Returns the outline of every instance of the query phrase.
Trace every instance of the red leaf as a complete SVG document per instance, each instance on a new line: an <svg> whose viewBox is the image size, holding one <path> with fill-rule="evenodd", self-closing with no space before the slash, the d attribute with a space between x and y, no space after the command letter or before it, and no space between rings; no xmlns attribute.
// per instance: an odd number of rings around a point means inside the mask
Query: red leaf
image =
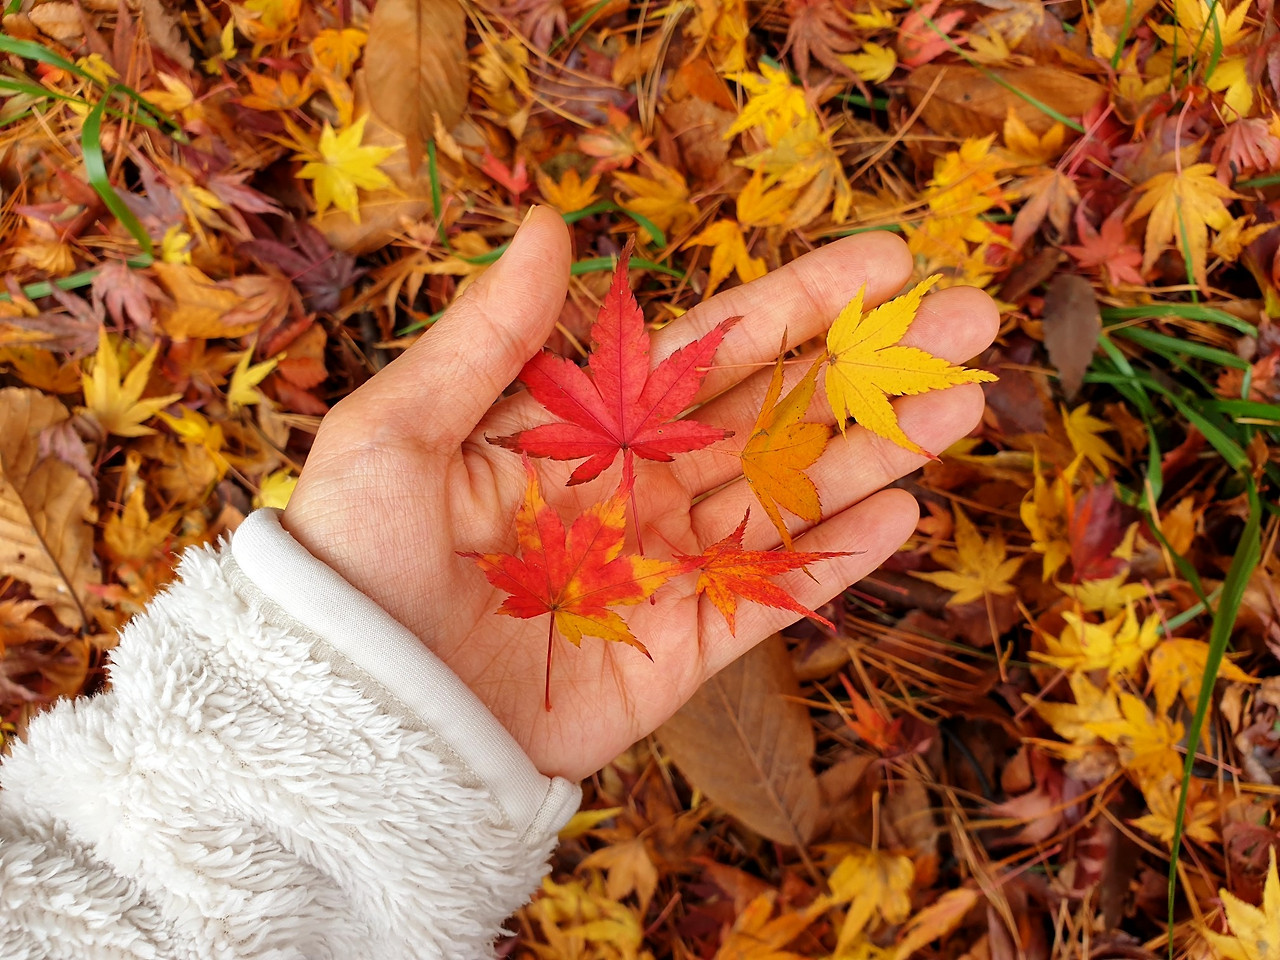
<svg viewBox="0 0 1280 960"><path fill-rule="evenodd" d="M668 579L691 568L687 562L674 562L621 554L625 535L625 511L633 480L628 470L615 496L591 506L566 529L559 515L543 500L532 465L526 456L527 491L515 519L520 554L460 552L460 556L475 561L491 584L509 595L496 612L523 620L551 613L552 618L548 628L546 709L550 709L549 678L555 629L577 647L584 635L632 645L649 657L647 650L612 607L636 604L649 597Z"/></svg>
<svg viewBox="0 0 1280 960"><path fill-rule="evenodd" d="M480 166L481 170L497 183L511 192L514 196L518 196L529 188L531 184L523 157L518 158L514 166L509 169L491 153L486 151Z"/></svg>
<svg viewBox="0 0 1280 960"><path fill-rule="evenodd" d="M834 629L834 625L796 600L790 594L769 581L770 577L806 567L809 563L851 555L846 552L751 551L743 549L743 537L750 510L732 534L708 547L700 557L677 555L676 561L697 562L700 570L696 588L698 595L705 594L723 615L730 629L734 634L737 602L740 598L778 609L788 610L814 619Z"/></svg>
<svg viewBox="0 0 1280 960"><path fill-rule="evenodd" d="M731 431L677 418L693 401L710 362L726 332L740 317L726 319L697 341L680 349L650 371L650 340L641 311L628 286L627 269L631 248L629 244L619 259L613 282L591 330L594 347L586 370L566 359L544 351L527 363L519 376L535 399L565 422L545 424L492 442L531 456L565 460L589 458L574 470L568 482L570 486L592 480L612 464L620 450L624 453L624 467L630 470L633 455L655 461L670 462L675 454L700 449L731 435Z"/></svg>

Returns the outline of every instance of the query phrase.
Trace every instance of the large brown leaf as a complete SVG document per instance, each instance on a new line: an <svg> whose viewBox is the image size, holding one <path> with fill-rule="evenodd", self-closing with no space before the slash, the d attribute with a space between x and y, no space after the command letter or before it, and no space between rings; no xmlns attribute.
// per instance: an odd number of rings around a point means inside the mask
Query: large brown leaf
<svg viewBox="0 0 1280 960"><path fill-rule="evenodd" d="M786 646L780 635L773 635L709 680L685 706L656 731L659 741L689 781L727 811L767 839L798 846L807 843L815 831L819 809L819 785L810 765L815 743L807 710L798 702L800 690Z"/></svg>
<svg viewBox="0 0 1280 960"><path fill-rule="evenodd" d="M63 403L36 390L8 388L0 390L0 576L11 576L27 584L35 597L46 602L62 624L76 629L85 627L83 605L86 584L102 582L93 551L91 486L71 465L41 450L40 434L69 418Z"/></svg>
<svg viewBox="0 0 1280 960"><path fill-rule="evenodd" d="M1101 326L1098 303L1092 285L1082 276L1064 273L1054 277L1045 296L1043 319L1044 341L1050 359L1058 369L1061 387L1066 398L1070 401L1078 393L1098 342Z"/></svg>
<svg viewBox="0 0 1280 960"><path fill-rule="evenodd" d="M982 137L1002 130L1010 107L1034 133L1043 134L1051 128L1055 120L1025 98L1030 97L1070 118L1078 118L1106 97L1106 91L1100 84L1077 73L1053 66L1032 66L1013 69L993 69L988 72L965 65L925 64L911 71L906 80L906 92L913 107L919 107L941 72L945 74L923 108L922 118L934 131L964 137ZM1011 87L1005 86L991 75L1006 81Z"/></svg>
<svg viewBox="0 0 1280 960"><path fill-rule="evenodd" d="M405 138L411 171L415 174L427 142L434 134L436 113L446 130L459 121L465 109L469 84L466 43L466 17L458 0L379 0L372 16L364 60L365 76L370 104L375 114L388 126Z"/></svg>

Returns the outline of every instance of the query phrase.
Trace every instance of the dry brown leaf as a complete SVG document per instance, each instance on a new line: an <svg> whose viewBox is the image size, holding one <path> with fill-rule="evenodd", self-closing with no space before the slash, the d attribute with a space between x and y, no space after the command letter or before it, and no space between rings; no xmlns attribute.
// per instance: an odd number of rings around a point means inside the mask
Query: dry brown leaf
<svg viewBox="0 0 1280 960"><path fill-rule="evenodd" d="M1045 346L1050 359L1058 370L1063 393L1069 401L1078 393L1093 355L1101 328L1099 308L1092 285L1085 278L1075 274L1060 274L1052 280L1045 298L1043 321Z"/></svg>
<svg viewBox="0 0 1280 960"><path fill-rule="evenodd" d="M85 585L102 582L93 551L93 511L90 485L73 467L53 456L40 454L41 433L70 417L63 403L38 391L19 388L0 389L0 576L12 576L27 584L34 596L47 603L62 624L75 628L87 627L82 604L86 597Z"/></svg>
<svg viewBox="0 0 1280 960"><path fill-rule="evenodd" d="M937 132L963 137L982 137L1002 131L1010 109L1037 135L1045 134L1056 121L1014 90L1035 99L1068 117L1077 118L1106 98L1106 89L1088 77L1052 66L1034 66L986 71L970 66L925 64L909 72L905 84L912 107L919 107L936 81L938 86L923 108L922 116L926 123ZM1002 85L992 75L1008 82L1009 87ZM938 82L938 74L944 71L946 75Z"/></svg>
<svg viewBox="0 0 1280 960"><path fill-rule="evenodd" d="M974 888L964 887L944 893L935 903L913 915L904 928L893 954L894 960L906 960L922 947L954 930L979 899L979 892Z"/></svg>
<svg viewBox="0 0 1280 960"><path fill-rule="evenodd" d="M153 46L177 65L188 71L194 70L195 66L188 43L184 37L178 22L175 10L167 6L160 0L141 0L142 19L148 38Z"/></svg>
<svg viewBox="0 0 1280 960"><path fill-rule="evenodd" d="M386 124L405 138L411 172L416 172L426 144L435 129L435 114L439 114L444 129L451 128L463 115L470 85L466 45L466 17L457 0L381 0L373 12L365 54L365 80L373 112Z"/></svg>
<svg viewBox="0 0 1280 960"><path fill-rule="evenodd" d="M735 817L760 834L779 843L802 845L814 835L819 811L819 786L810 765L815 743L807 709L798 702L800 691L786 646L780 635L774 635L731 664L701 687L694 697L656 732L660 743L691 783Z"/></svg>
<svg viewBox="0 0 1280 960"><path fill-rule="evenodd" d="M159 325L170 336L176 340L237 337L253 331L258 325L257 318L250 322L227 322L226 317L244 301L238 293L214 281L195 266L157 261L151 268L174 303L163 307Z"/></svg>

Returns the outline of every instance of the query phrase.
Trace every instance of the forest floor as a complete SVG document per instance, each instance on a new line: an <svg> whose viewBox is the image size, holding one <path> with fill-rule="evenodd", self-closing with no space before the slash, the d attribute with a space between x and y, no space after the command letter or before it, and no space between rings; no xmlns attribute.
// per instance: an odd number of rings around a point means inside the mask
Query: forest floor
<svg viewBox="0 0 1280 960"><path fill-rule="evenodd" d="M1280 22L1270 0L978 0L629 0L326 0L80 0L16 0L6 5L0 50L0 720L8 738L52 700L101 690L117 629L172 577L177 552L230 531L254 506L285 504L324 412L415 341L498 255L533 202L560 210L575 236L572 288L549 348L579 359L620 251L632 239L631 283L649 324L664 324L705 299L842 236L877 229L902 234L914 256L915 278L985 288L1002 309L997 345L967 365L993 373L982 424L900 484L923 504L916 536L876 572L818 611L731 666L655 737L639 743L590 781L539 897L518 916L502 954L551 958L1013 958L1280 957L1280 553L1280 326Z"/></svg>

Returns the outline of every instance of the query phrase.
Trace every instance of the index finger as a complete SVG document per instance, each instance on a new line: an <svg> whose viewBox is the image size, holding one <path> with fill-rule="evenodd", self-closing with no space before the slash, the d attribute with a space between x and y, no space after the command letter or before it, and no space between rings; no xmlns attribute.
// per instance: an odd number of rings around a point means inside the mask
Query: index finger
<svg viewBox="0 0 1280 960"><path fill-rule="evenodd" d="M904 240L886 231L875 231L844 238L806 254L759 279L724 292L690 310L680 320L653 333L651 344L651 362L654 366L682 347L696 340L729 316L744 317L726 336L697 397L699 403L726 390L776 358L784 329L792 347L825 332L837 314L866 283L867 306L873 306L896 295L911 277L912 259Z"/></svg>

